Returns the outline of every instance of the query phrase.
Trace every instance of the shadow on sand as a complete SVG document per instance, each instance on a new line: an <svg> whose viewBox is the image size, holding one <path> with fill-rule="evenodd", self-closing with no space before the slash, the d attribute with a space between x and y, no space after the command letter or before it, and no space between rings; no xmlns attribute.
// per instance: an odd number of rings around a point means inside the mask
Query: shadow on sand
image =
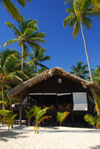
<svg viewBox="0 0 100 149"><path fill-rule="evenodd" d="M100 130L91 130L87 129L89 130L85 129L87 130L83 129L85 130L79 129L81 130L73 129L75 130L71 129L65 130L67 129L63 130L65 129L61 130L58 129L60 128L52 128L52 126L50 130L50 128L45 129L41 130L43 129L38 130L38 133L44 133L42 132L47 133L57 133L61 132L62 133L67 133L65 132L70 133L100 133ZM53 129L55 130L52 130Z"/></svg>
<svg viewBox="0 0 100 149"><path fill-rule="evenodd" d="M100 149L100 145L94 147L90 147L90 149Z"/></svg>
<svg viewBox="0 0 100 149"><path fill-rule="evenodd" d="M0 140L6 142L8 141L8 138L13 138L14 139L21 138L25 138L27 136L20 136L25 133L24 132L20 132L8 131L1 131L0 134Z"/></svg>

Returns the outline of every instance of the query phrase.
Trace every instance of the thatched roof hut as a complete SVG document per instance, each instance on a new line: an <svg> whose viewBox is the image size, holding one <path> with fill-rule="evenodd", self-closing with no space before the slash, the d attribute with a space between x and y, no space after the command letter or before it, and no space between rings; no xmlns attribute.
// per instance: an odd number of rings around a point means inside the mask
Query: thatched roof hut
<svg viewBox="0 0 100 149"><path fill-rule="evenodd" d="M59 75L74 81L80 83L81 83L84 88L91 87L95 89L96 89L96 90L99 94L100 90L100 87L96 84L98 83L93 82L89 82L82 79L74 75L69 73L58 67L57 67L50 69L43 72L37 76L34 77L26 81L21 84L18 85L9 91L8 96L9 99L11 99L15 98L20 99L20 94L22 93L24 99L28 93L28 89L33 86L42 81L44 81L53 76L56 74L57 75Z"/></svg>

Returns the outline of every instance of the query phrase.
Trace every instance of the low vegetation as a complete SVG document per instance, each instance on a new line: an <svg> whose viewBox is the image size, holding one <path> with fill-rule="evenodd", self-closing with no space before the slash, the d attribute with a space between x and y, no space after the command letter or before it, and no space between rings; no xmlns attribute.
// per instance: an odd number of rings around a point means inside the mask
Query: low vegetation
<svg viewBox="0 0 100 149"><path fill-rule="evenodd" d="M57 112L57 121L59 121L61 127L61 124L67 117L70 112L66 111L65 112L61 113L63 112Z"/></svg>
<svg viewBox="0 0 100 149"><path fill-rule="evenodd" d="M33 107L33 111L35 118L35 122L34 120L35 123L34 128L35 134L39 128L39 124L42 122L43 122L46 118L47 120L52 118L52 116L44 116L46 113L48 109L49 111L49 107L47 107L43 109L40 108L42 107L35 106Z"/></svg>
<svg viewBox="0 0 100 149"><path fill-rule="evenodd" d="M99 97L95 94L94 93L92 89L92 93L94 97L95 101L96 105L95 103L95 106L94 110L96 111L96 115L94 118L92 115L86 114L84 117L85 121L86 120L91 126L92 124L94 129L96 124L96 128L100 128L100 97Z"/></svg>

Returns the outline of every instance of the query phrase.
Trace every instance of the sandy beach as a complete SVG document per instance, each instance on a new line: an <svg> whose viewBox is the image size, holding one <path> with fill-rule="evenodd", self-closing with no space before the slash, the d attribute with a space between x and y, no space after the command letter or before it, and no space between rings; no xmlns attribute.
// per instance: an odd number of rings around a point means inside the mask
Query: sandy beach
<svg viewBox="0 0 100 149"><path fill-rule="evenodd" d="M34 130L33 126L28 127L24 126L20 127L16 126L13 126L15 127L8 132L7 129L7 127L1 127L0 132L0 149L100 149L100 129L94 129L82 128L64 127L44 127L46 128L41 127L35 135Z"/></svg>

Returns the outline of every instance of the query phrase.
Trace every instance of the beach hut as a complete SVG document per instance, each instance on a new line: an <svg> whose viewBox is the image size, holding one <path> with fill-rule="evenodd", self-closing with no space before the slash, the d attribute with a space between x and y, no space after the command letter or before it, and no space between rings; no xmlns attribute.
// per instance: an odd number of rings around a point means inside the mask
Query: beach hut
<svg viewBox="0 0 100 149"><path fill-rule="evenodd" d="M74 124L74 119L75 115L84 115L88 113L93 113L94 109L94 100L91 92L91 88L94 89L97 94L99 94L100 93L100 89L98 85L94 82L89 82L82 79L76 76L69 73L58 67L56 67L51 69L50 69L43 72L37 76L34 77L26 81L12 89L10 91L8 94L8 98L11 99L15 98L20 99L22 95L22 97L23 101L27 108L30 109L35 105L37 105L43 107L49 106L50 107L50 111L49 109L48 114L57 114L57 111L65 112L63 111L69 111L71 115L72 119L72 123Z"/></svg>

